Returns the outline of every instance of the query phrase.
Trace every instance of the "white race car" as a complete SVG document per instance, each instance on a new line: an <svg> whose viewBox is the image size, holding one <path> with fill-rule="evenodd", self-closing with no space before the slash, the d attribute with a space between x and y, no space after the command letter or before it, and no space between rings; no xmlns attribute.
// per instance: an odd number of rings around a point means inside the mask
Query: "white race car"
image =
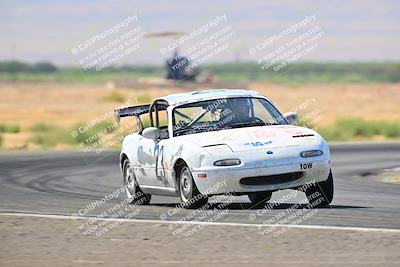
<svg viewBox="0 0 400 267"><path fill-rule="evenodd" d="M296 189L305 192L310 203L314 202L315 207L325 206L331 203L333 196L333 180L330 164L330 150L325 140L315 131L294 125L298 116L293 112L282 115L267 98L254 91L220 89L174 94L156 99L152 104L116 109L115 113L118 123L122 117L132 116L136 117L137 131L124 137L120 159L120 165L123 175L127 197L137 204L149 204L152 195L179 196L184 207L198 207L205 204L210 196L230 193L234 195L247 195L253 204L262 204L271 199L272 192L285 189ZM142 123L148 119L150 127L144 128Z"/></svg>

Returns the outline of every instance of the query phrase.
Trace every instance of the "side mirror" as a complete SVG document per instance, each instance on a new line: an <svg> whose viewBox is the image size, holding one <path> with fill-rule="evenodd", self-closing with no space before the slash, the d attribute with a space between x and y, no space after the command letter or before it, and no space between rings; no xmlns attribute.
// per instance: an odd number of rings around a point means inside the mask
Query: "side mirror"
<svg viewBox="0 0 400 267"><path fill-rule="evenodd" d="M297 121L298 118L297 113L293 112L289 112L287 113L286 113L283 115L284 117L290 124L295 125L296 125Z"/></svg>
<svg viewBox="0 0 400 267"><path fill-rule="evenodd" d="M155 140L159 139L160 135L160 132L158 128L152 127L147 127L149 128L145 128L142 132L142 136L149 139Z"/></svg>

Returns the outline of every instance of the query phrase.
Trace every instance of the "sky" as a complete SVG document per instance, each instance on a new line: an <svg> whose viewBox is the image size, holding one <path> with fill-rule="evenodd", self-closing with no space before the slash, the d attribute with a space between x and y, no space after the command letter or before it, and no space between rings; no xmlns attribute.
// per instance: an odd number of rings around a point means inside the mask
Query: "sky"
<svg viewBox="0 0 400 267"><path fill-rule="evenodd" d="M59 65L79 65L82 59L93 47L77 55L71 54L71 49L83 43L96 34L101 33L131 16L137 16L138 20L128 26L125 30L140 26L145 33L156 33L166 31L190 33L220 16L227 16L224 25L219 25L215 30L228 26L234 36L227 40L228 48L209 58L209 63L220 62L239 62L256 60L299 36L301 31L286 37L276 42L275 47L271 47L255 55L249 54L249 49L292 26L308 16L315 15L315 20L301 30L305 32L313 27L318 27L324 35L317 41L317 47L304 55L298 60L322 62L330 61L351 62L400 61L400 1L344 1L340 0L322 1L245 1L241 0L221 1L165 1L161 0L147 1L132 1L118 0L114 1L36 0L17 1L0 0L0 60L9 60L13 59L30 62L49 61ZM143 38L140 42L140 48L120 59L117 64L144 64L161 65L172 51L164 54L160 53L160 49L167 46L177 37ZM183 50L190 48L211 34L210 32L191 40L182 47ZM112 41L120 32L104 40L104 44Z"/></svg>

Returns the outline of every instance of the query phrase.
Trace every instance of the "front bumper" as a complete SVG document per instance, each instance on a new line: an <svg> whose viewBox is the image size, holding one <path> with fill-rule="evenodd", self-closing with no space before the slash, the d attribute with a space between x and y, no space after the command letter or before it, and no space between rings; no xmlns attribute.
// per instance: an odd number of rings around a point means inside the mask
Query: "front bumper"
<svg viewBox="0 0 400 267"><path fill-rule="evenodd" d="M264 191L273 191L292 188L301 186L307 183L318 182L324 181L328 178L330 170L330 159L316 160L309 160L305 159L295 163L273 166L264 166L258 167L242 165L229 167L219 167L197 168L193 168L192 173L197 187L201 194L205 194L212 195L228 193L242 193ZM266 185L244 185L240 183L240 179L247 177L256 177L283 174L294 172L303 172L303 176L296 180L287 182L274 183ZM206 178L198 178L198 174L206 174Z"/></svg>

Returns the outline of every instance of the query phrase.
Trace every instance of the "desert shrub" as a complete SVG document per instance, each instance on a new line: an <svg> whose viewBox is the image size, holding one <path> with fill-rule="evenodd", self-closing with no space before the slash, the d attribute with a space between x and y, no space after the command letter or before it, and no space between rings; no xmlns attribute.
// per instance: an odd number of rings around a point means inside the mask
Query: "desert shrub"
<svg viewBox="0 0 400 267"><path fill-rule="evenodd" d="M20 132L20 127L19 125L11 124L13 125L9 124L0 124L0 132L5 133L16 133Z"/></svg>
<svg viewBox="0 0 400 267"><path fill-rule="evenodd" d="M375 135L381 135L387 138L400 138L400 124L395 122L373 121L368 121L357 119L342 119L337 121L335 125L321 129L320 132L322 136L328 140L334 140L343 141L357 139L369 139Z"/></svg>
<svg viewBox="0 0 400 267"><path fill-rule="evenodd" d="M104 99L101 100L108 102L112 102L123 103L125 101L126 97L120 93L115 91L113 92L108 95L102 98Z"/></svg>
<svg viewBox="0 0 400 267"><path fill-rule="evenodd" d="M32 132L48 132L53 131L58 128L57 127L53 125L48 124L43 122L38 122L34 124L28 129Z"/></svg>

